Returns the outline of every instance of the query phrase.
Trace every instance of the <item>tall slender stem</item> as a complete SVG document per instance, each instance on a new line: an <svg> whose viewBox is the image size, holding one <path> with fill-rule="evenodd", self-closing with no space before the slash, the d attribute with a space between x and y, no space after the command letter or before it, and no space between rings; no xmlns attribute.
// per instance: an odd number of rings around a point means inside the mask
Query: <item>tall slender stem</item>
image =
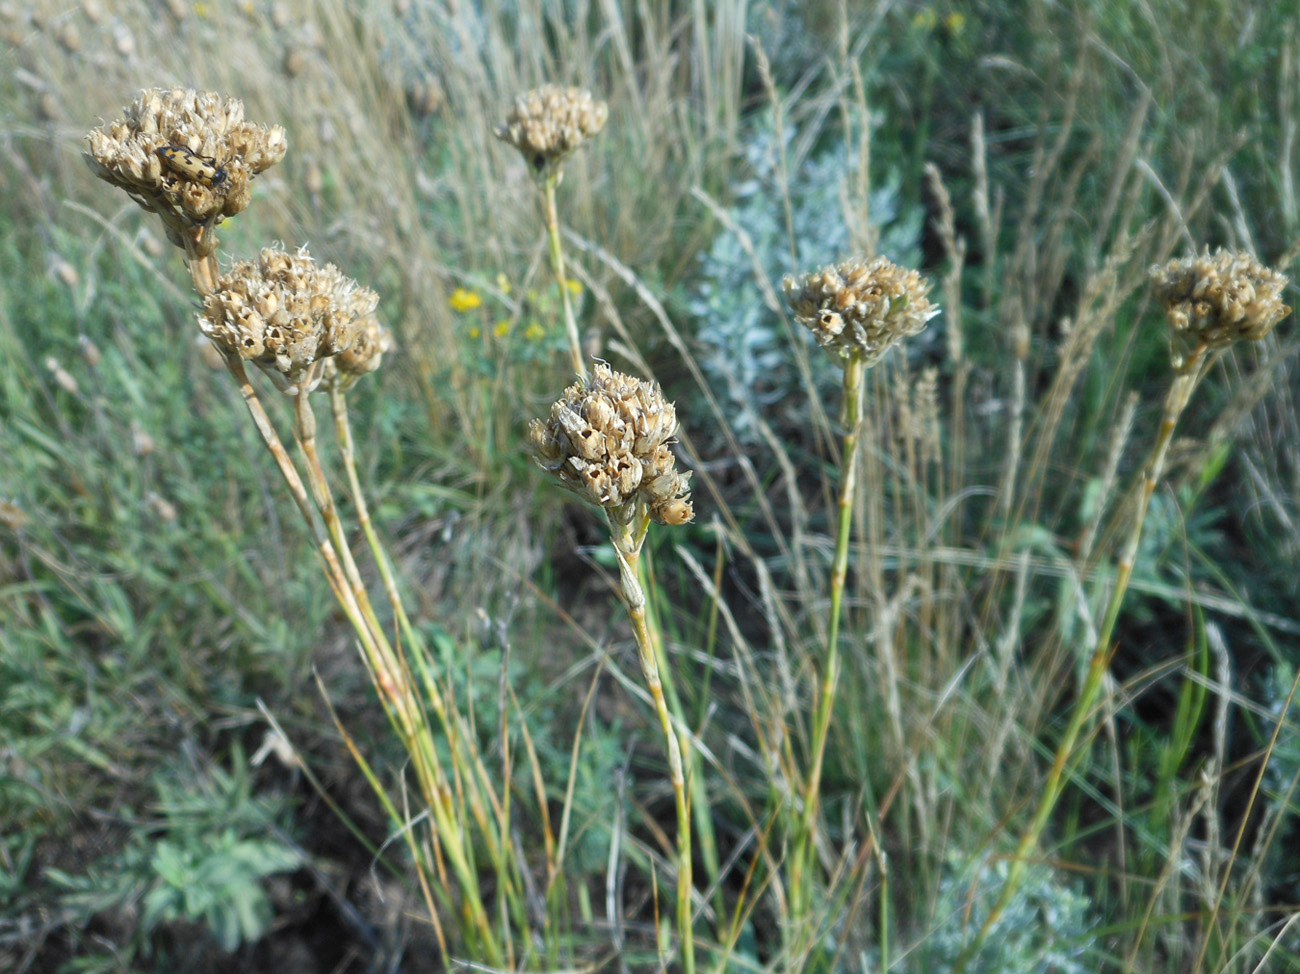
<svg viewBox="0 0 1300 974"><path fill-rule="evenodd" d="M677 852L676 919L683 974L694 974L695 966L691 895L693 885L692 868L690 808L683 768L683 752L689 751L689 741L675 730L663 689L655 649L646 620L646 600L638 576L638 564L649 516L639 511L632 525L625 525L611 519L611 534L620 567L620 579L623 598L633 625L640 664L661 726L667 752L671 784L674 792L677 822Z"/></svg>
<svg viewBox="0 0 1300 974"><path fill-rule="evenodd" d="M806 917L811 899L809 868L813 850L821 781L827 739L839 673L838 638L852 524L853 499L856 487L858 442L864 411L862 392L865 363L860 354L854 351L844 363L841 423L843 429L841 485L838 500L838 518L835 550L830 581L830 613L827 641L813 725L811 764L803 795L803 807L795 835L791 865L791 909L796 935L800 935L798 928Z"/></svg>
<svg viewBox="0 0 1300 974"><path fill-rule="evenodd" d="M294 397L297 433L319 510L335 546L342 551L347 580L361 609L362 620L374 649L371 665L387 707L396 717L396 724L411 757L424 794L464 892L463 900L491 962L500 964L502 955L485 911L477 878L457 829L456 817L445 797L446 785L428 731L428 726L409 678L409 673L387 639L370 602L365 586L350 550L316 446L316 423L307 392L301 391Z"/></svg>
<svg viewBox="0 0 1300 974"><path fill-rule="evenodd" d="M1110 659L1113 634L1131 577L1149 504L1161 475L1176 425L1205 369L1206 363L1202 349L1194 354L1175 378L1166 397L1159 430L1145 469L1128 535L1117 564L1115 581L1091 657L1085 679L1058 747L1033 818L1019 842L998 899L975 938L960 954L954 967L954 974L961 974L978 951L1019 888L1027 862L1037 847L1041 835L1065 785L1065 773L1080 734L1091 713L1103 683Z"/></svg>
<svg viewBox="0 0 1300 974"><path fill-rule="evenodd" d="M561 295L566 332L568 338L573 369L578 376L584 376L586 372L580 339L572 306L562 250L556 198L556 190L559 178L558 171L546 176L542 184L545 224L548 237L550 262L553 274Z"/></svg>

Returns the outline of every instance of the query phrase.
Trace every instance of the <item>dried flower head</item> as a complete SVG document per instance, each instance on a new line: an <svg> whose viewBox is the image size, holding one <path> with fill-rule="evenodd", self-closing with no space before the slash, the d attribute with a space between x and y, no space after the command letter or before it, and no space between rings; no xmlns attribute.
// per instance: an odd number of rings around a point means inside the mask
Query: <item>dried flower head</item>
<svg viewBox="0 0 1300 974"><path fill-rule="evenodd" d="M262 367L287 392L309 391L320 381L322 370L313 366L352 347L364 329L364 321L373 314L379 300L376 292L360 287L331 264L317 265L303 248L295 255L274 249L264 249L256 261L239 261L228 273L221 276L215 289L203 299L203 312L199 320L201 331L228 354L233 353Z"/></svg>
<svg viewBox="0 0 1300 974"><path fill-rule="evenodd" d="M595 100L590 92L583 89L548 84L517 97L503 124L495 130L496 137L514 146L522 154L537 178L545 178L557 169L567 155L602 129L608 118L608 107L605 102Z"/></svg>
<svg viewBox="0 0 1300 974"><path fill-rule="evenodd" d="M125 190L144 209L161 214L172 242L180 244L186 231L198 227L210 227L242 211L250 201L249 179L281 161L287 148L283 128L245 122L243 102L214 93L177 89L145 89L124 111L124 116L87 133L89 151L85 157L92 170L101 178Z"/></svg>
<svg viewBox="0 0 1300 974"><path fill-rule="evenodd" d="M334 356L325 360L324 368L326 382L338 381L343 389L348 389L361 377L377 370L381 365L384 354L392 349L394 344L391 333L374 315L367 315L356 322L356 337L351 346Z"/></svg>
<svg viewBox="0 0 1300 974"><path fill-rule="evenodd" d="M678 428L674 406L663 398L658 386L614 371L606 363L597 363L592 373L566 389L564 397L552 405L549 421L532 420L528 434L536 463L557 477L561 485L607 510L619 523L630 524L640 500L651 518L660 524L686 524L693 516L688 484L690 474L678 472L669 445Z"/></svg>
<svg viewBox="0 0 1300 974"><path fill-rule="evenodd" d="M1163 305L1171 331L1171 356L1176 370L1184 371L1207 350L1222 348L1240 340L1260 340L1291 310L1280 298L1289 281L1285 276L1267 267L1248 254L1220 250L1211 256L1208 251L1200 255L1171 261L1164 265L1151 267L1150 277L1156 299Z"/></svg>
<svg viewBox="0 0 1300 974"><path fill-rule="evenodd" d="M923 330L929 319L939 313L939 308L927 299L930 283L913 270L905 270L880 256L873 260L851 259L796 278L785 277L783 286L796 320L811 330L820 345L846 355L856 352L869 366L877 362L892 345Z"/></svg>

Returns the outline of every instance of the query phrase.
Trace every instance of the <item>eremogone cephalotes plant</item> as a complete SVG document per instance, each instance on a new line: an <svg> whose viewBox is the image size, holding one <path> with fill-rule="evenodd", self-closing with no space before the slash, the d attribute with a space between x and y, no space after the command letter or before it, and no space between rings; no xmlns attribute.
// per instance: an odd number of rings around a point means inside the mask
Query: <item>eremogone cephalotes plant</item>
<svg viewBox="0 0 1300 974"><path fill-rule="evenodd" d="M689 473L679 472L669 446L677 431L676 411L657 386L613 370L606 363L598 363L591 374L572 384L552 406L548 420L532 420L528 437L536 462L563 486L604 510L619 565L622 597L633 625L639 660L663 732L676 808L677 846L676 921L683 974L693 974L691 824L683 755L690 747L687 731L677 732L664 694L655 651L646 619L646 599L638 574L639 557L651 522L683 526L695 516L688 491Z"/></svg>
<svg viewBox="0 0 1300 974"><path fill-rule="evenodd" d="M820 667L820 683L815 697L809 765L802 787L802 807L793 815L788 880L792 939L799 951L810 942L810 933L803 929L811 906L812 878L810 871L826 746L839 672L838 642L842 598L845 584L856 478L858 439L864 415L863 380L866 368L877 363L893 345L919 333L940 309L927 298L931 284L913 270L906 270L881 257L870 260L855 257L796 278L788 276L782 284L796 320L812 332L819 345L834 355L843 369L841 414L843 467L839 494L835 548L830 579L830 613L825 654Z"/></svg>
<svg viewBox="0 0 1300 974"><path fill-rule="evenodd" d="M317 264L305 251L263 250L256 260L237 261L225 275L219 272L215 226L248 207L251 178L278 162L287 151L283 128L246 122L240 100L181 88L144 90L118 119L88 133L88 162L97 175L127 192L143 208L161 217L169 240L184 250L193 283L202 301L199 328L220 352L307 525L331 588L355 631L361 655L388 720L404 746L431 829L428 842L416 827L422 813L391 797L341 724L339 730L413 858L422 891L446 965L450 948L439 914L449 914L470 959L494 966L514 966L516 944L532 959L536 949L523 902L518 864L499 790L481 762L453 698L442 689L432 661L404 609L387 555L372 525L356 468L345 394L360 377L376 369L393 341L375 315L379 295L353 282L331 264ZM376 613L343 526L319 453L311 393L327 389L354 505L398 624L397 639L390 639ZM251 361L294 403L294 436L302 453L302 470L293 462L244 367ZM503 915L497 924L489 919L472 849L477 836L494 866ZM440 756L428 712L431 708L449 745L450 769Z"/></svg>
<svg viewBox="0 0 1300 974"><path fill-rule="evenodd" d="M556 203L556 190L563 177L563 163L570 153L602 130L608 118L608 106L584 89L548 84L517 97L502 125L495 129L495 136L520 151L542 195L551 269L560 291L573 370L579 376L586 374L585 363L567 284Z"/></svg>
<svg viewBox="0 0 1300 974"><path fill-rule="evenodd" d="M1149 276L1154 296L1163 309L1169 329L1170 357L1175 376L1166 397L1157 436L1143 471L1127 536L1117 561L1115 580L1089 661L1087 674L1060 742L1032 820L1020 840L998 899L974 938L958 958L954 971L964 971L1019 888L1025 867L1064 788L1064 773L1103 683L1111 655L1111 640L1132 574L1147 510L1163 469L1174 430L1193 392L1216 357L1237 342L1262 340L1291 310L1280 298L1289 280L1247 253L1219 251L1212 255L1208 251L1150 269Z"/></svg>

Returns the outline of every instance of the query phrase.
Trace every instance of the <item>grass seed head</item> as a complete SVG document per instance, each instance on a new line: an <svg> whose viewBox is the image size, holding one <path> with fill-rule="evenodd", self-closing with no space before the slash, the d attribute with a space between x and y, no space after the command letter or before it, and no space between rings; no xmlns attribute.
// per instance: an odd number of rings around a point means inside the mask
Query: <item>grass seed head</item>
<svg viewBox="0 0 1300 974"><path fill-rule="evenodd" d="M601 131L607 120L609 108L605 102L595 100L591 93L583 89L549 84L517 97L504 123L495 130L496 137L515 147L522 155L536 178L543 179L559 168L568 154Z"/></svg>
<svg viewBox="0 0 1300 974"><path fill-rule="evenodd" d="M1200 255L1172 260L1163 266L1153 266L1149 273L1155 297L1162 305L1171 330L1171 357L1175 370L1182 372L1205 351L1222 348L1241 340L1260 340L1291 310L1280 298L1289 280L1246 253L1220 250L1212 255L1207 250Z"/></svg>
<svg viewBox="0 0 1300 974"><path fill-rule="evenodd" d="M618 372L598 362L590 376L571 385L552 407L549 420L532 420L528 434L536 463L557 478L561 485L609 511L612 518L626 524L634 517L637 500L644 502L651 518L661 524L686 524L694 516L689 497L689 473L678 472L669 445L678 430L674 405L665 400L658 386Z"/></svg>
<svg viewBox="0 0 1300 974"><path fill-rule="evenodd" d="M223 350L261 366L285 391L294 391L305 382L307 391L320 381L320 369L307 373L316 363L350 349L360 338L379 301L377 294L346 277L332 264L317 265L303 248L296 255L270 248L263 250L257 260L238 261L204 300L199 328Z"/></svg>
<svg viewBox="0 0 1300 974"><path fill-rule="evenodd" d="M156 88L143 90L125 110L122 117L90 131L85 137L90 151L84 157L97 176L125 190L143 209L161 214L174 241L188 228L213 225L242 211L250 201L249 180L282 160L287 147L283 128L245 122L243 102L211 92ZM158 152L170 146L184 150L205 161L222 174L217 181L167 164Z"/></svg>
<svg viewBox="0 0 1300 974"><path fill-rule="evenodd" d="M856 257L797 278L785 277L783 284L787 299L797 321L811 331L820 345L845 356L856 350L869 366L875 364L889 348L904 338L917 335L940 310L926 297L932 285L915 271L901 268L881 256L869 261Z"/></svg>

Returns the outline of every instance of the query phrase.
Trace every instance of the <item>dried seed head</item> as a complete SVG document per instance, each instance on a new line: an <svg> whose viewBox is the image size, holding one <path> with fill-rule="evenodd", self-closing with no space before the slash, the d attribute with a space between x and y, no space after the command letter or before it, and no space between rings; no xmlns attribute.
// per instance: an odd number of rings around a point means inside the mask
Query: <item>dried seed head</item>
<svg viewBox="0 0 1300 974"><path fill-rule="evenodd" d="M144 89L124 111L123 117L90 131L85 138L90 149L85 158L97 176L125 190L144 209L161 214L174 241L187 229L214 225L240 212L250 202L249 179L281 161L286 150L285 132L280 126L256 125L245 121L243 102L214 93L179 89Z"/></svg>
<svg viewBox="0 0 1300 974"><path fill-rule="evenodd" d="M637 500L643 502L649 515L660 524L686 524L693 516L688 483L690 474L678 472L669 445L677 430L675 410L655 385L612 370L606 363L597 363L591 375L574 383L552 407L549 421L532 420L529 430L530 445L537 464L555 476L564 487L607 510L614 519L628 524L635 513Z"/></svg>
<svg viewBox="0 0 1300 974"><path fill-rule="evenodd" d="M435 76L430 75L406 88L405 93L406 104L412 115L418 118L424 118L435 114L445 101L445 92L439 79Z"/></svg>
<svg viewBox="0 0 1300 974"><path fill-rule="evenodd" d="M1169 261L1164 267L1153 266L1149 274L1155 297L1163 306L1171 331L1171 358L1176 371L1184 371L1206 351L1225 347L1239 340L1260 340L1291 310L1280 298L1289 281L1285 276L1267 267L1247 253L1220 250L1211 256L1207 250L1202 255Z"/></svg>
<svg viewBox="0 0 1300 974"><path fill-rule="evenodd" d="M55 41L63 48L66 53L73 54L80 50L81 44L80 34L75 24L71 21L63 21L55 31Z"/></svg>
<svg viewBox="0 0 1300 974"><path fill-rule="evenodd" d="M308 58L303 49L298 47L290 47L286 51L283 61L283 70L288 77L295 78L302 74L308 66Z"/></svg>
<svg viewBox="0 0 1300 974"><path fill-rule="evenodd" d="M319 369L305 375L315 363L349 349L357 339L363 319L372 314L379 300L375 292L357 285L331 264L317 265L303 248L295 256L276 249L265 249L257 261L241 261L219 279L216 289L205 297L199 322L202 332L227 353L233 353L262 367L285 391L294 391L305 380L307 392L320 380Z"/></svg>
<svg viewBox="0 0 1300 974"><path fill-rule="evenodd" d="M130 430L132 445L132 451L136 457L146 457L155 452L156 446L154 439L137 420L133 420Z"/></svg>
<svg viewBox="0 0 1300 974"><path fill-rule="evenodd" d="M174 504L151 490L145 497L145 504L149 514L166 523L172 523L176 521L178 513Z"/></svg>
<svg viewBox="0 0 1300 974"><path fill-rule="evenodd" d="M928 320L939 313L939 308L927 299L930 283L913 270L905 270L880 256L873 260L851 259L796 278L785 277L783 286L796 320L811 330L820 345L846 355L856 351L869 366L878 361L892 345L923 330Z"/></svg>
<svg viewBox="0 0 1300 974"><path fill-rule="evenodd" d="M63 368L60 362L54 356L48 356L45 361L45 366L50 372L56 384L72 395L76 395L79 388L75 378Z"/></svg>
<svg viewBox="0 0 1300 974"><path fill-rule="evenodd" d="M14 532L22 531L28 523L28 517L25 511L15 502L0 497L0 524Z"/></svg>
<svg viewBox="0 0 1300 974"><path fill-rule="evenodd" d="M519 150L536 178L543 179L558 169L567 155L602 129L608 118L608 107L605 102L595 100L590 92L583 89L548 84L517 97L504 123L495 130L495 136Z"/></svg>
<svg viewBox="0 0 1300 974"><path fill-rule="evenodd" d="M78 335L78 347L79 351L87 365L93 369L97 367L102 359L102 355L96 344L85 334Z"/></svg>
<svg viewBox="0 0 1300 974"><path fill-rule="evenodd" d="M351 346L325 362L325 378L327 382L338 381L344 390L350 388L358 379L378 369L382 363L383 355L393 349L394 343L391 333L374 315L367 315L356 322L356 337Z"/></svg>

